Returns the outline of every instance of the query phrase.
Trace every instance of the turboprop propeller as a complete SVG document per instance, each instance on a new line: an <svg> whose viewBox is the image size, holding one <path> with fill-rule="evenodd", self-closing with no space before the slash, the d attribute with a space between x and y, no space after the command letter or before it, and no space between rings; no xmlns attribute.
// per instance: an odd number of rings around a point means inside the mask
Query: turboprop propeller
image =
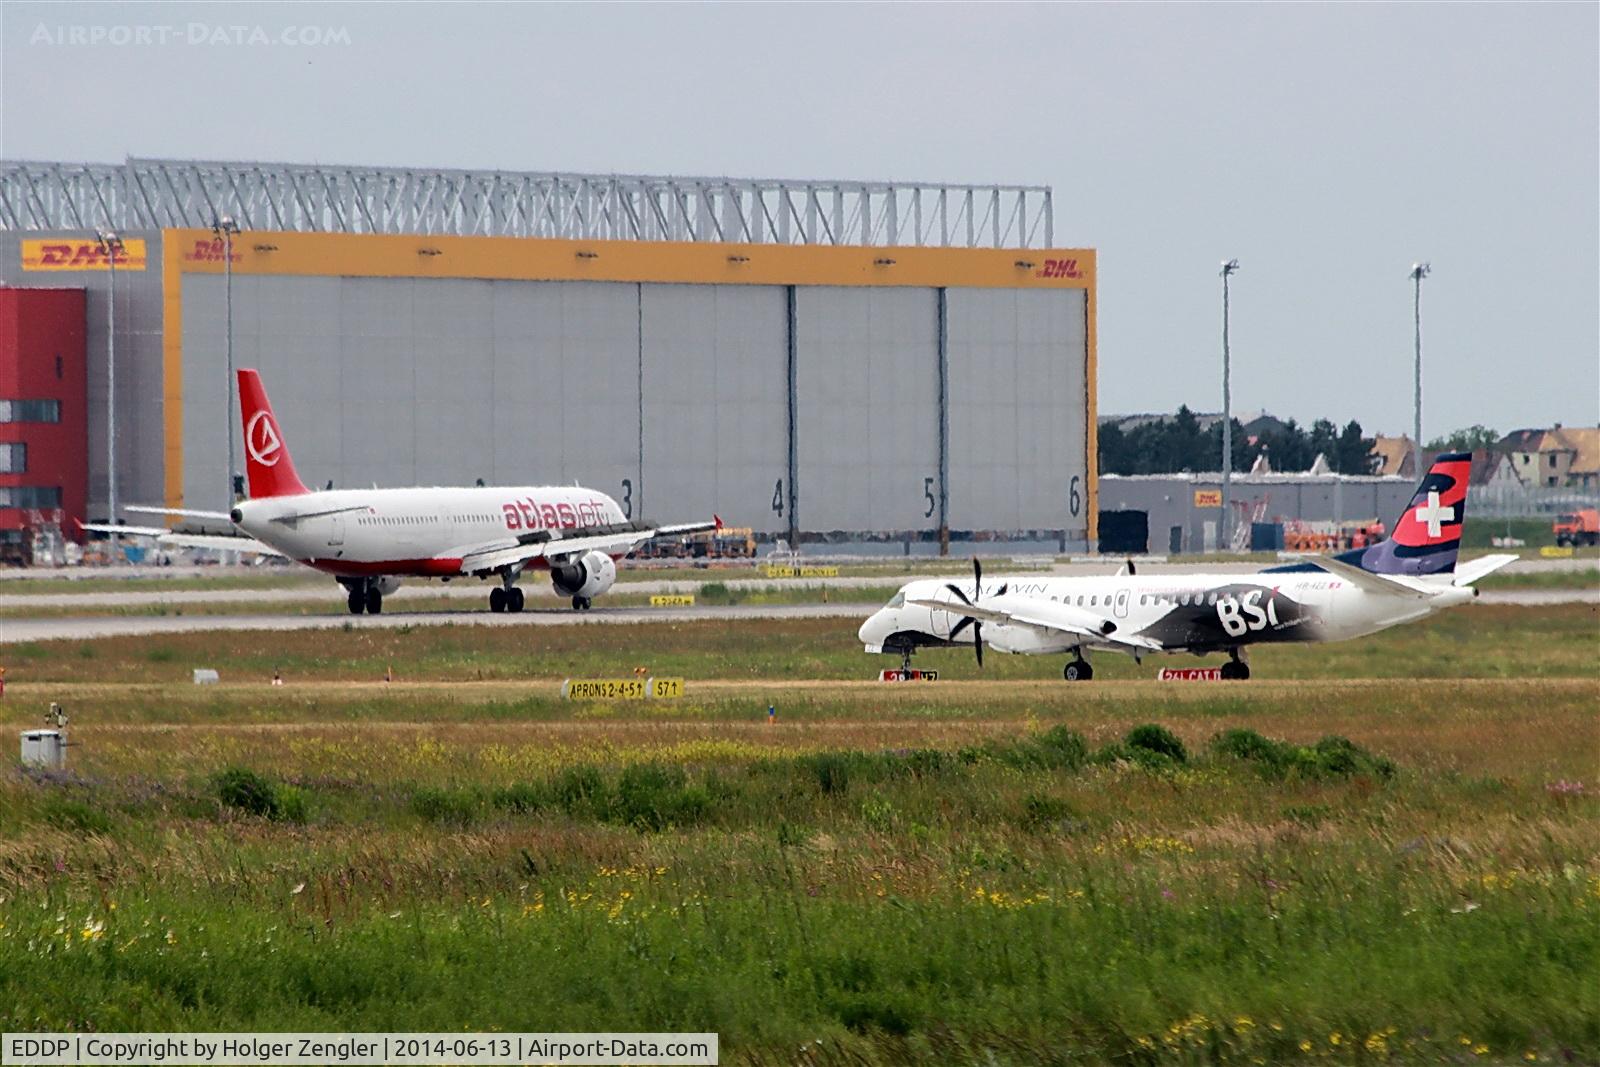
<svg viewBox="0 0 1600 1067"><path fill-rule="evenodd" d="M979 669L983 667L983 654L982 623L970 615L961 619L950 632L950 640L954 641L963 630L969 626L973 627L975 652ZM973 594L970 599L956 583L947 583L947 589L963 603L969 606L974 605L981 595L981 561L975 556L973 560L974 582ZM1004 596L1010 587L1004 583L993 595Z"/></svg>

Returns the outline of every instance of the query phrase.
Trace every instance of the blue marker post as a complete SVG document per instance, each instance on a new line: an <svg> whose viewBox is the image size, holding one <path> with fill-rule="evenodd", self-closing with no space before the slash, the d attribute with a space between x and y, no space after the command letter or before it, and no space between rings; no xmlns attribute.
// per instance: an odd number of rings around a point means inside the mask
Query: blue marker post
<svg viewBox="0 0 1600 1067"><path fill-rule="evenodd" d="M775 724L776 720L776 714L775 705L769 704L767 715L768 716L767 720L769 725Z"/></svg>

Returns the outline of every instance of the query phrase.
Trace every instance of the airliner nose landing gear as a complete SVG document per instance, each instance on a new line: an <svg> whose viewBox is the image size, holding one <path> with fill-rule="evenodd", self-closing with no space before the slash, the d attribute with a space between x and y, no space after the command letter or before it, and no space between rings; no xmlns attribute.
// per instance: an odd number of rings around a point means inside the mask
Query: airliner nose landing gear
<svg viewBox="0 0 1600 1067"><path fill-rule="evenodd" d="M1239 648L1229 649L1231 659L1221 667L1221 679L1226 680L1247 680L1250 676L1250 670L1247 662L1243 661Z"/></svg>
<svg viewBox="0 0 1600 1067"><path fill-rule="evenodd" d="M571 600L573 610L586 611L590 609L592 605L591 598L584 596L573 596Z"/></svg>

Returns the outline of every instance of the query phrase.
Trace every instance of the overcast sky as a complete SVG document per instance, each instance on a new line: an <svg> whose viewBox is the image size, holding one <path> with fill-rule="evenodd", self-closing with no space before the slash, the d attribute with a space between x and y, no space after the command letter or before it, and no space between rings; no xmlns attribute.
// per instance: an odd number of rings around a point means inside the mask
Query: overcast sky
<svg viewBox="0 0 1600 1067"><path fill-rule="evenodd" d="M483 168L1051 184L1057 244L1099 249L1101 412L1220 408L1220 259L1243 261L1232 287L1235 409L1360 421L1370 430L1401 432L1411 427L1412 261L1431 260L1434 274L1424 282L1425 437L1476 422L1498 428L1598 421L1600 407L1600 5L1567 4L773 6L741 5L6 5L0 6L0 155L35 160L120 161L125 155Z"/></svg>

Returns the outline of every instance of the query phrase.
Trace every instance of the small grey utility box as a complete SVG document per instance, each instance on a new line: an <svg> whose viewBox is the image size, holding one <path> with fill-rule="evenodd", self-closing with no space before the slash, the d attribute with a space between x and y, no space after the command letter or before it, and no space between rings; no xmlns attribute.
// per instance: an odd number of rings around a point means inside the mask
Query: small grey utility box
<svg viewBox="0 0 1600 1067"><path fill-rule="evenodd" d="M59 770L65 768L65 753L66 743L64 731L58 730L41 730L24 730L21 735L21 760L23 764Z"/></svg>

